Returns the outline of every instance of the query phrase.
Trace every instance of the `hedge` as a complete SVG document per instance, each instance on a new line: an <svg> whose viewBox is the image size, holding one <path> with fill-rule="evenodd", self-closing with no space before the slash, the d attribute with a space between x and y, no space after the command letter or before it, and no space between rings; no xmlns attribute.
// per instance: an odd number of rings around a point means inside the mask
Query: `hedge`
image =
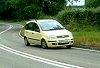
<svg viewBox="0 0 100 68"><path fill-rule="evenodd" d="M100 11L99 10L91 9L83 9L85 8L81 9L74 9L68 8L70 9L66 9L58 13L57 17L56 17L58 21L62 23L66 28L72 31L81 31L79 30L88 31L92 31L93 29L91 28L94 28L94 30L100 30Z"/></svg>
<svg viewBox="0 0 100 68"><path fill-rule="evenodd" d="M93 9L80 9L82 10L78 9L66 9L58 13L57 18L60 22L62 22L66 24L69 24L71 19L72 20L73 20L80 24L83 24L88 25L86 24L91 25L99 25L100 27L100 11L97 11Z"/></svg>

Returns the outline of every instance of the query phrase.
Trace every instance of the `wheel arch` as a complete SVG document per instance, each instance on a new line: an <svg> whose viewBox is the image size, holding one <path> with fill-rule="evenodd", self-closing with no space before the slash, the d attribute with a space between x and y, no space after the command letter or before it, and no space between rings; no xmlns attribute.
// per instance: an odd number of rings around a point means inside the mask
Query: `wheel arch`
<svg viewBox="0 0 100 68"><path fill-rule="evenodd" d="M28 37L24 36L24 39Z"/></svg>
<svg viewBox="0 0 100 68"><path fill-rule="evenodd" d="M47 41L43 38L41 39L41 43L43 39L44 40Z"/></svg>
<svg viewBox="0 0 100 68"><path fill-rule="evenodd" d="M43 49L49 48L48 47L47 40L43 38L41 40L41 45ZM46 45L45 47L42 45L43 39Z"/></svg>

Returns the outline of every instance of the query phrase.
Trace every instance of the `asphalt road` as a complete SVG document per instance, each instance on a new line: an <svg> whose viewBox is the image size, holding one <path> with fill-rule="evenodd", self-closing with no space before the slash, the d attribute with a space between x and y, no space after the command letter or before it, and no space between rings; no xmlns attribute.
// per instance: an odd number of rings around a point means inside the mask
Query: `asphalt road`
<svg viewBox="0 0 100 68"><path fill-rule="evenodd" d="M70 49L64 48L57 48L43 49L39 46L25 46L24 43L23 38L19 36L19 32L22 27L22 26L15 24L0 24L0 68L81 68L79 67L88 68L100 68L100 52L98 51L86 50L74 48Z"/></svg>

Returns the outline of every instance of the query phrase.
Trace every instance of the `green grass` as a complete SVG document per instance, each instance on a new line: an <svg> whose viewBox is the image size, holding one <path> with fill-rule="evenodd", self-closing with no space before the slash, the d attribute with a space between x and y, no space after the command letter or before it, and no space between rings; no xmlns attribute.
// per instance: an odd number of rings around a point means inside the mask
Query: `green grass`
<svg viewBox="0 0 100 68"><path fill-rule="evenodd" d="M76 44L80 44L86 46L96 47L100 47L100 32L96 32L93 31L89 32L73 32L75 43Z"/></svg>

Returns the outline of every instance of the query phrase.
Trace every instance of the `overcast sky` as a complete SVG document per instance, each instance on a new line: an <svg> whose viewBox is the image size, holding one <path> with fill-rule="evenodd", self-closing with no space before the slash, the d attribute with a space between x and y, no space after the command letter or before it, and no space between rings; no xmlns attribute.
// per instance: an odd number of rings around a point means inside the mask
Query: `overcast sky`
<svg viewBox="0 0 100 68"><path fill-rule="evenodd" d="M85 0L79 0L79 2L73 1L73 6L84 6L85 4ZM67 2L69 3L65 6L69 6L70 4L70 2Z"/></svg>

